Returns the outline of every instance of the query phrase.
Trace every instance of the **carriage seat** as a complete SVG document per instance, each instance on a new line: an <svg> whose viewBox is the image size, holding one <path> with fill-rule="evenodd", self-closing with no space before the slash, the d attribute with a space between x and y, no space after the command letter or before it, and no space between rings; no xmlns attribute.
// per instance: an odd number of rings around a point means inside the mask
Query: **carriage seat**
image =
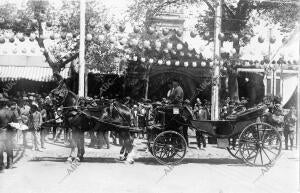
<svg viewBox="0 0 300 193"><path fill-rule="evenodd" d="M226 117L226 120L241 121L250 120L255 119L262 116L264 114L266 107L262 106L260 107L256 107L252 108L232 114Z"/></svg>

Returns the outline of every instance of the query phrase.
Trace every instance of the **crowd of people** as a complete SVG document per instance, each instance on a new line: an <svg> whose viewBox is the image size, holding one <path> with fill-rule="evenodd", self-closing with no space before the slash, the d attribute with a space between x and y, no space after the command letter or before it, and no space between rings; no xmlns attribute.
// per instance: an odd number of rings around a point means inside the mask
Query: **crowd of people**
<svg viewBox="0 0 300 193"><path fill-rule="evenodd" d="M10 97L5 93L0 93L0 171L3 171L4 167L3 153L6 151L7 155L7 168L12 168L13 162L13 149L16 148L16 144L20 144L19 141L22 135L22 146L25 148L31 147L33 151L42 151L45 147L46 140L53 140L54 143L61 141L62 132L64 135L64 143L68 146L71 136L71 129L64 124L62 113L62 107L55 109L49 96L32 93L22 93L18 92L14 97ZM294 145L295 132L296 128L296 111L294 107L284 112L280 106L280 100L270 102L267 100L263 102L269 107L265 115L266 122L277 128L280 134L285 137L285 149L292 149ZM161 103L171 103L177 105L183 105L189 108L194 115L195 119L200 120L210 120L210 111L211 105L208 100L197 98L192 104L190 100L184 100L184 95L183 90L177 80L173 80L169 90L166 96ZM147 139L146 127L153 118L151 115L153 108L153 103L148 99L141 99L141 101L132 100L130 97L127 97L121 102L131 109L131 126L142 128L142 132L134 137ZM100 148L104 146L109 149L110 147L110 141L109 137L111 137L114 144L118 144L117 139L117 133L100 128L98 124L95 124L93 129L88 130L91 141L89 147ZM246 98L232 100L228 97L222 103L220 110L220 118L225 120L227 116L247 109L248 103ZM206 134L200 131L196 131L196 139L198 149L205 148L207 138ZM27 137L30 134L32 138L32 146L28 146ZM17 130L12 126L8 123L18 123L20 128ZM188 144L187 129L182 132ZM48 134L52 134L52 138L47 138Z"/></svg>

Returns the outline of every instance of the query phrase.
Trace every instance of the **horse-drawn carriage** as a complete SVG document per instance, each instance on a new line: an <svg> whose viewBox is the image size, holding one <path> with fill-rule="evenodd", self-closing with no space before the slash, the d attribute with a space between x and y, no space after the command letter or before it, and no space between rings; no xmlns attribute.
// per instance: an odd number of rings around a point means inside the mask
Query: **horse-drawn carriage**
<svg viewBox="0 0 300 193"><path fill-rule="evenodd" d="M243 161L247 164L257 166L265 166L273 163L279 155L281 150L281 139L277 130L269 124L262 122L265 110L264 106L253 108L228 117L226 120L217 120L219 121L207 120L203 121L195 120L187 107L166 106L157 108L154 112L155 121L154 124L148 127L148 133L152 135L149 139L149 148L151 148L151 152L158 162L162 164L178 164L184 159L187 149L187 143L185 138L183 135L183 130L187 127L197 130L214 137L217 137L232 156Z"/></svg>
<svg viewBox="0 0 300 193"><path fill-rule="evenodd" d="M281 139L277 130L269 124L258 121L258 118L263 118L265 107L258 107L244 111L229 117L225 120L213 121L200 121L195 119L193 114L188 106L155 104L151 114L151 120L148 108L148 116L143 116L146 120L144 125L136 127L132 125L131 120L132 113L130 109L124 105L116 101L111 100L90 108L79 106L79 98L62 84L56 90L52 91L54 101L58 104L63 106L65 119L72 129L74 142L70 156L77 145L78 149L77 157L83 158L84 150L83 135L84 131L84 127L88 127L86 123L91 121L95 122L107 130L119 132L124 144L122 148L128 154L132 152L133 146L133 142L132 133L136 133L143 132L145 128L148 136L148 147L151 153L160 164L178 164L184 159L187 149L187 144L186 139L182 134L189 128L197 130L214 137L225 140L227 143L226 147L230 154L248 164L258 166L264 166L273 163L279 155L281 150Z"/></svg>

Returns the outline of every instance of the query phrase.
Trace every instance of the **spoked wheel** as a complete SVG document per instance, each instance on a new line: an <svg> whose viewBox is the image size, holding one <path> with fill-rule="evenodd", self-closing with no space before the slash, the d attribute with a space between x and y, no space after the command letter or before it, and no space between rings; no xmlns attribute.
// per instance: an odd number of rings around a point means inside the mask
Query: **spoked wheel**
<svg viewBox="0 0 300 193"><path fill-rule="evenodd" d="M245 128L240 135L239 140L239 149L241 156L245 163L255 166L266 166L272 164L277 159L280 154L282 145L281 138L280 134L275 128L268 124L264 123L253 123Z"/></svg>
<svg viewBox="0 0 300 193"><path fill-rule="evenodd" d="M238 145L238 141L237 136L227 139L229 140L229 147L226 148L227 150L230 154L232 156L237 159L242 160L244 159L241 157Z"/></svg>
<svg viewBox="0 0 300 193"><path fill-rule="evenodd" d="M187 145L185 140L183 136L177 132L173 131L164 131L157 136L154 141L152 151L154 156L158 162L165 165L176 164L180 163L184 158L186 153Z"/></svg>

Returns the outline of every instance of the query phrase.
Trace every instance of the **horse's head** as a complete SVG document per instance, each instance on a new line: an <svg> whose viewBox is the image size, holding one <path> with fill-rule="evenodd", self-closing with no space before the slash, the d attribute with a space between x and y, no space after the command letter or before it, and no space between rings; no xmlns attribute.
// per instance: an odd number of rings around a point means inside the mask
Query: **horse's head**
<svg viewBox="0 0 300 193"><path fill-rule="evenodd" d="M69 90L63 80L60 80L59 83L58 87L57 87L51 91L49 96L50 96L54 106L58 107L59 106L65 106L63 107L71 106L75 106L77 102L77 95Z"/></svg>

